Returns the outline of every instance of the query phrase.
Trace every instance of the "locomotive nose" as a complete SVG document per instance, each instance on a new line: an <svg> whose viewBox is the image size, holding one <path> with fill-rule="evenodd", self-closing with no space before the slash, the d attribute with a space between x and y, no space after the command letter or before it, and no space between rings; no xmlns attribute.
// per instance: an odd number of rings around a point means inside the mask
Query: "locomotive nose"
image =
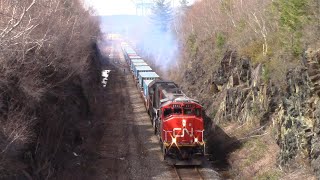
<svg viewBox="0 0 320 180"><path fill-rule="evenodd" d="M180 145L191 144L189 145L200 144L198 143L202 144L203 143L202 136L203 138L203 133L202 126L198 125L202 122L199 122L199 120L195 118L182 118L180 119L176 119L176 125L172 127L172 138L174 138L176 144Z"/></svg>
<svg viewBox="0 0 320 180"><path fill-rule="evenodd" d="M194 130L195 130L193 126L193 119L191 118L187 119L183 118L176 120L176 125L172 127L173 138L177 140L175 141L179 144L186 144L193 143L194 141Z"/></svg>

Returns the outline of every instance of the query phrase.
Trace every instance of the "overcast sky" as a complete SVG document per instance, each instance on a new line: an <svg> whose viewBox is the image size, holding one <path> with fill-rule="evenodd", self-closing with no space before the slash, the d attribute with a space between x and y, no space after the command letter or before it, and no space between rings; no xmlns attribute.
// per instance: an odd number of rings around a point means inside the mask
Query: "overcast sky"
<svg viewBox="0 0 320 180"><path fill-rule="evenodd" d="M110 15L129 14L135 14L135 8L134 3L130 0L85 0L85 1L88 5L93 7L96 11L98 15Z"/></svg>
<svg viewBox="0 0 320 180"><path fill-rule="evenodd" d="M96 11L98 15L125 15L123 14L129 15L133 15L136 13L136 9L134 4L133 1L135 0L84 0L86 4L92 6ZM174 4L178 5L179 4L179 0L174 0ZM153 1L151 0L144 0L144 2ZM193 2L195 0L189 0L189 2Z"/></svg>

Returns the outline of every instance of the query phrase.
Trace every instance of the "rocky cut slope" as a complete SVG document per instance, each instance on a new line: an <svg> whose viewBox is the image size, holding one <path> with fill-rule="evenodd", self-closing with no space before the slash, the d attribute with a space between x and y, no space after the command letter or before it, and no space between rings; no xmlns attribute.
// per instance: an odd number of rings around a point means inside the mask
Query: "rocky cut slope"
<svg viewBox="0 0 320 180"><path fill-rule="evenodd" d="M230 137L238 129L248 129L248 131L240 134L237 138L244 139L240 142L244 148L248 136L263 136L267 132L271 132L272 137L280 148L280 150L276 160L281 167L297 167L301 164L311 165L318 177L320 177L319 170L320 155L319 132L319 93L320 81L319 63L320 51L313 52L311 51L306 52L306 56L305 63L299 67L289 70L286 74L286 88L281 88L267 79L267 72L262 64L252 65L249 58L238 57L237 53L233 51L228 51L224 55L217 68L214 72L210 73L208 66L205 66L200 63L190 63L195 65L194 70L186 70L182 85L186 93L194 98L199 99L206 108L206 113L212 120L214 124L221 127ZM209 133L208 146L216 147L216 140L210 140L212 137ZM233 124L234 131L228 132L226 124ZM207 126L207 132L211 131L216 135L214 126ZM218 142L228 144L231 142Z"/></svg>
<svg viewBox="0 0 320 180"><path fill-rule="evenodd" d="M286 78L287 84L285 95L280 103L279 108L275 117L276 126L278 130L278 134L277 141L281 150L279 157L279 161L281 165L287 164L294 160L297 160L294 162L304 161L311 162L311 165L318 177L320 177L320 118L320 106L319 102L320 74L319 67L320 69L320 50L314 52L310 50L306 52L306 58L304 62L305 66L296 68L289 71Z"/></svg>

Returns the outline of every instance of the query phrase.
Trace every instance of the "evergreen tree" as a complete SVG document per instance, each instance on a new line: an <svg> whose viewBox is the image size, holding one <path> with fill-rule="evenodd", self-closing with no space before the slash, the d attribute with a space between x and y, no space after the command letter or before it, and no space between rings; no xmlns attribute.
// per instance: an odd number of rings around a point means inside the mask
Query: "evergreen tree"
<svg viewBox="0 0 320 180"><path fill-rule="evenodd" d="M186 0L181 0L179 1L180 3L180 11L184 14L188 7L188 1Z"/></svg>
<svg viewBox="0 0 320 180"><path fill-rule="evenodd" d="M281 26L288 29L288 30L293 32L301 29L303 25L307 18L308 12L308 0L278 0L278 4L280 13L280 22Z"/></svg>
<svg viewBox="0 0 320 180"><path fill-rule="evenodd" d="M299 56L302 52L302 49L301 42L303 26L307 23L309 16L308 8L308 4L309 0L276 0L278 1L274 1L274 5L278 8L279 14L279 19L280 29L283 35L282 40L283 44L287 45L292 51L295 56Z"/></svg>
<svg viewBox="0 0 320 180"><path fill-rule="evenodd" d="M152 12L151 19L157 28L159 30L162 32L167 32L169 28L170 23L172 19L172 9L170 6L170 2L166 2L166 0L156 0L155 3L154 7L152 8Z"/></svg>
<svg viewBox="0 0 320 180"><path fill-rule="evenodd" d="M186 0L180 0L180 4L182 8L186 8L188 5L188 1Z"/></svg>

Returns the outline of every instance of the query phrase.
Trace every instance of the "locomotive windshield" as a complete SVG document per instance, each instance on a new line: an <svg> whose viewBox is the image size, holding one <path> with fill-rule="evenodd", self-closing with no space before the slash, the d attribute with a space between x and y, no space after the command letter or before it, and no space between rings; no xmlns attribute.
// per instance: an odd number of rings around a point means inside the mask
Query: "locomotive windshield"
<svg viewBox="0 0 320 180"><path fill-rule="evenodd" d="M164 111L164 116L166 117L171 115L172 113L172 109L170 108L165 108Z"/></svg>
<svg viewBox="0 0 320 180"><path fill-rule="evenodd" d="M195 114L197 117L201 117L201 109L200 108L196 108L195 110Z"/></svg>
<svg viewBox="0 0 320 180"><path fill-rule="evenodd" d="M173 108L173 113L176 114L182 114L182 112L181 108Z"/></svg>
<svg viewBox="0 0 320 180"><path fill-rule="evenodd" d="M194 115L193 110L190 108L184 108L184 114L187 115Z"/></svg>
<svg viewBox="0 0 320 180"><path fill-rule="evenodd" d="M201 109L199 108L183 108L184 114L185 115L194 115L198 117L201 117Z"/></svg>
<svg viewBox="0 0 320 180"><path fill-rule="evenodd" d="M201 117L201 108L181 107L183 108L176 106L172 106L174 107L168 107L163 109L163 115L164 117L168 117L172 115L179 115L183 114L189 116L194 116Z"/></svg>

